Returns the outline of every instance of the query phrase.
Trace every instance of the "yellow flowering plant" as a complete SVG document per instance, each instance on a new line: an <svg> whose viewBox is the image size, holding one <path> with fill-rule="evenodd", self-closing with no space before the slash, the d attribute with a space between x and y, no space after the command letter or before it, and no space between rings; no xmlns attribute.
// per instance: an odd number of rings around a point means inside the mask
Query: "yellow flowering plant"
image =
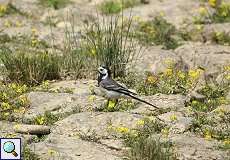
<svg viewBox="0 0 230 160"><path fill-rule="evenodd" d="M17 113L23 111L24 113L25 109L25 108L29 107L30 103L25 94L30 89L25 85L23 85L15 83L3 84L5 83L0 82L0 121L1 119L5 120L14 118L14 113Z"/></svg>

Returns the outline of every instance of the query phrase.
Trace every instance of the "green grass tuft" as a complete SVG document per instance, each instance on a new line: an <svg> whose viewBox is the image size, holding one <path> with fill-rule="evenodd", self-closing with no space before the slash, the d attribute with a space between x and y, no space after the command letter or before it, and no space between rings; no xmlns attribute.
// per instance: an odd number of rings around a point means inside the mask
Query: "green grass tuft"
<svg viewBox="0 0 230 160"><path fill-rule="evenodd" d="M179 35L176 30L175 26L166 21L162 16L156 16L153 21L140 22L138 23L136 28L137 32L133 35L142 43L152 45L164 45L162 46L166 49L174 49L178 47L180 45L178 41L178 40L174 37Z"/></svg>

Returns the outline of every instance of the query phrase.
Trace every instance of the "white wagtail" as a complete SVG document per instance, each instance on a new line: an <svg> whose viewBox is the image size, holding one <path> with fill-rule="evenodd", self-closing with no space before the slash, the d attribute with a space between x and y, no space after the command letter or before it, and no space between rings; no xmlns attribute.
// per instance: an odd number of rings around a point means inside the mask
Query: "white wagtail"
<svg viewBox="0 0 230 160"><path fill-rule="evenodd" d="M107 100L113 99L117 100L115 101L117 102L119 98L126 96L128 96L134 99L147 104L156 108L159 109L159 108L152 104L141 99L135 96L137 95L137 94L129 90L123 86L119 84L111 78L111 73L109 68L104 66L102 66L98 68L99 75L98 78L98 85L103 96L107 98L109 99Z"/></svg>

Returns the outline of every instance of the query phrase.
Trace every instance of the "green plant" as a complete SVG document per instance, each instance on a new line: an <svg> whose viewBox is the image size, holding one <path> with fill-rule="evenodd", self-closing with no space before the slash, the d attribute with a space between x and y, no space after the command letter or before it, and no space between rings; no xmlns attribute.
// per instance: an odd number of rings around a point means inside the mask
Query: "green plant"
<svg viewBox="0 0 230 160"><path fill-rule="evenodd" d="M202 71L201 69L191 70L187 72L185 71L178 70L174 67L173 63L172 66L167 68L163 73L155 74L150 73L146 73L144 78L139 78L142 76L137 74L133 73L128 74L125 78L120 78L121 82L125 83L129 87L133 88L139 93L143 95L153 95L157 93L170 94L178 94L178 93L186 95L190 90L196 86L197 82ZM174 62L169 62L172 63Z"/></svg>
<svg viewBox="0 0 230 160"><path fill-rule="evenodd" d="M41 4L47 7L51 7L55 9L59 9L59 8L63 7L69 3L71 2L68 0L39 0Z"/></svg>
<svg viewBox="0 0 230 160"><path fill-rule="evenodd" d="M43 53L35 53L32 55L28 53L21 52L13 53L10 49L4 48L0 51L1 57L0 57L5 68L7 72L7 76L10 80L22 83L31 85L38 84L45 80L49 80L58 79L60 78L59 72L60 68L59 63L59 57L56 55L51 54L42 52Z"/></svg>
<svg viewBox="0 0 230 160"><path fill-rule="evenodd" d="M230 35L228 33L222 32L214 32L212 37L212 41L218 44L225 45L230 45Z"/></svg>
<svg viewBox="0 0 230 160"><path fill-rule="evenodd" d="M136 47L136 43L134 42L133 38L129 38L130 36L130 28L132 21L131 17L125 22L123 16L118 16L112 17L107 22L104 18L102 24L100 19L94 23L86 27L84 38L85 38L85 46L86 50L91 58L96 60L96 67L103 64L107 66L111 69L113 77L124 76L127 68L127 64L133 62L137 57L140 50Z"/></svg>
<svg viewBox="0 0 230 160"><path fill-rule="evenodd" d="M193 124L191 128L191 131L200 134L206 138L208 139L215 138L213 139L223 140L227 139L230 135L229 134L229 126L228 128L230 118L230 114L226 111L222 109L217 110L217 106L229 104L229 102L226 98L226 96L228 92L230 87L229 82L213 85L207 84L198 91L200 94L204 95L204 99L191 99L191 101L186 105L191 108L192 114L191 112L190 116L194 117Z"/></svg>
<svg viewBox="0 0 230 160"><path fill-rule="evenodd" d="M219 23L230 22L230 3L226 3L222 2L219 6L216 7L216 11L213 15L212 20L215 22Z"/></svg>
<svg viewBox="0 0 230 160"><path fill-rule="evenodd" d="M24 144L23 151L22 155L24 160L40 160L40 158L31 150L29 146L25 145Z"/></svg>
<svg viewBox="0 0 230 160"><path fill-rule="evenodd" d="M140 126L137 130L131 131L127 134L128 133L124 134L124 141L126 145L127 146L131 148L127 154L128 159L135 160L145 159L148 160L172 160L176 159L176 155L174 152L172 143L163 140L158 137L158 139L155 134L160 133L161 130L163 126L160 122L146 119L142 121L144 122L143 126Z"/></svg>
<svg viewBox="0 0 230 160"><path fill-rule="evenodd" d="M34 118L33 122L32 123L39 125L51 125L58 121L61 118L60 115L56 115L50 112L51 111L47 111L43 114L45 115L40 115Z"/></svg>
<svg viewBox="0 0 230 160"><path fill-rule="evenodd" d="M130 8L141 3L140 2L139 0L106 0L100 4L99 7L99 8L103 14L110 14L119 13L119 12L123 10L121 9Z"/></svg>
<svg viewBox="0 0 230 160"><path fill-rule="evenodd" d="M117 102L119 103L115 105L115 102L114 102L110 100L108 103L108 106L106 103L106 106L100 111L107 112L112 112L121 111L125 111L130 110L135 108L136 104L136 102L134 102L131 100L124 100Z"/></svg>
<svg viewBox="0 0 230 160"><path fill-rule="evenodd" d="M6 15L11 14L17 13L21 15L23 15L25 14L18 9L11 3L6 4L8 5L1 5L0 3L0 17L2 17Z"/></svg>
<svg viewBox="0 0 230 160"><path fill-rule="evenodd" d="M169 23L161 16L156 16L153 21L148 21L144 22L142 21L138 23L136 28L137 32L133 35L141 42L145 42L144 43L152 45L153 44L158 45L162 45L167 49L174 49L178 47L179 45L178 40L174 37L177 35L177 31L174 25L173 25Z"/></svg>
<svg viewBox="0 0 230 160"><path fill-rule="evenodd" d="M194 16L194 23L199 24L204 24L212 22L217 23L222 23L229 22L230 20L230 3L227 3L223 2L219 4L217 4L217 1L209 1L209 7L207 7L203 6L199 8L199 11L198 16ZM210 10L211 7L214 11L213 14Z"/></svg>
<svg viewBox="0 0 230 160"><path fill-rule="evenodd" d="M30 104L30 103L26 95L24 94L30 90L26 85L22 85L14 83L5 84L1 82L0 83L0 120L4 120L15 121L13 120L17 119L17 114L19 114L19 115L24 113L27 107L28 108Z"/></svg>

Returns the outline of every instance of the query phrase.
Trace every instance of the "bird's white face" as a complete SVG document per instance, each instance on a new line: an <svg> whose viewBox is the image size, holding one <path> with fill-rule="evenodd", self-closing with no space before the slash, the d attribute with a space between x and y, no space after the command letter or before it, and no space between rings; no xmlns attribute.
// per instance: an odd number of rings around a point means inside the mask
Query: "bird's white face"
<svg viewBox="0 0 230 160"><path fill-rule="evenodd" d="M106 68L100 67L99 66L98 71L99 73L103 75L102 79L104 79L108 77L108 70Z"/></svg>

